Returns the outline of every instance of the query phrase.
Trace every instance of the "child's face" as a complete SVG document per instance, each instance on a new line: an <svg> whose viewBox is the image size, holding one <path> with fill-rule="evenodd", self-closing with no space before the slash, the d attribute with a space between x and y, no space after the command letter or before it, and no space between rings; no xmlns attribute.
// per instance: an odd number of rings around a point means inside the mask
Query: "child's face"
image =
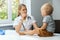
<svg viewBox="0 0 60 40"><path fill-rule="evenodd" d="M43 17L47 15L45 9L41 9L41 14Z"/></svg>
<svg viewBox="0 0 60 40"><path fill-rule="evenodd" d="M18 12L20 12L22 17L26 17L27 15L27 10L25 6L22 6L21 10Z"/></svg>

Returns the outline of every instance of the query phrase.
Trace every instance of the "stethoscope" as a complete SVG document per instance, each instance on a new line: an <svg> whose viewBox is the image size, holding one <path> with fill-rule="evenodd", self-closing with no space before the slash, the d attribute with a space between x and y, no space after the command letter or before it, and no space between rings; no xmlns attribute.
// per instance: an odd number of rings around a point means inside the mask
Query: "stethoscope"
<svg viewBox="0 0 60 40"><path fill-rule="evenodd" d="M31 20L31 17L29 16L26 18L29 20ZM24 30L26 30L24 24L22 23Z"/></svg>

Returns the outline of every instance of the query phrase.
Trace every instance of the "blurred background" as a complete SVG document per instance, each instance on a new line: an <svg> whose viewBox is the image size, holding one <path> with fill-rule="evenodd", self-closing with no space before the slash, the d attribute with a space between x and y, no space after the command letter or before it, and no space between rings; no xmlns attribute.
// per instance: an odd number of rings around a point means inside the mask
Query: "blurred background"
<svg viewBox="0 0 60 40"><path fill-rule="evenodd" d="M18 5L21 4L25 4L27 7L27 14L30 15L34 16L34 17L37 22L38 26L41 26L42 24L42 18L41 14L40 9L43 4L48 2L48 3L52 4L54 8L53 17L53 18L57 24L57 26L59 26L59 27L57 27L56 27L59 33L60 31L58 30L60 30L60 0L0 0L0 29L2 26L2 29L4 25L5 28L13 26L13 22L16 17L17 17L18 9Z"/></svg>

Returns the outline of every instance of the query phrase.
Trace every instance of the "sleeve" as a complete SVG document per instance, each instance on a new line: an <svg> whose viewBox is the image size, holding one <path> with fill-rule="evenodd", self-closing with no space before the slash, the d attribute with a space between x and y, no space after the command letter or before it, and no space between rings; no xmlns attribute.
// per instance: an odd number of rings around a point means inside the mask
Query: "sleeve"
<svg viewBox="0 0 60 40"><path fill-rule="evenodd" d="M31 18L32 23L35 23L36 21L32 15Z"/></svg>
<svg viewBox="0 0 60 40"><path fill-rule="evenodd" d="M18 25L19 21L18 22L18 18L16 18L13 23L13 27L16 27L14 26Z"/></svg>
<svg viewBox="0 0 60 40"><path fill-rule="evenodd" d="M50 17L44 17L43 20L43 22L48 23L49 23L50 19Z"/></svg>

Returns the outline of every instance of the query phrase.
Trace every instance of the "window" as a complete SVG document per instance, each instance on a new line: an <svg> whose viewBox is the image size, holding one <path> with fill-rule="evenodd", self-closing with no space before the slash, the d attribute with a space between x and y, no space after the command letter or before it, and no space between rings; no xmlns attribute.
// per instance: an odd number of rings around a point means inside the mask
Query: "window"
<svg viewBox="0 0 60 40"><path fill-rule="evenodd" d="M7 0L0 0L0 20L4 20L8 19L7 8Z"/></svg>
<svg viewBox="0 0 60 40"><path fill-rule="evenodd" d="M14 20L17 16L18 10L19 0L12 0L12 20Z"/></svg>
<svg viewBox="0 0 60 40"><path fill-rule="evenodd" d="M4 24L8 23L12 23L17 16L18 10L18 5L21 3L25 4L27 7L27 11L28 9L27 14L31 15L31 0L0 0L0 24L1 24L5 23Z"/></svg>
<svg viewBox="0 0 60 40"><path fill-rule="evenodd" d="M8 12L7 6L8 8L7 0L0 0L0 20L4 20L8 19L8 15L7 10Z"/></svg>
<svg viewBox="0 0 60 40"><path fill-rule="evenodd" d="M12 21L16 18L17 14L18 4L19 4L19 0L0 0L0 24L5 23L12 23Z"/></svg>

